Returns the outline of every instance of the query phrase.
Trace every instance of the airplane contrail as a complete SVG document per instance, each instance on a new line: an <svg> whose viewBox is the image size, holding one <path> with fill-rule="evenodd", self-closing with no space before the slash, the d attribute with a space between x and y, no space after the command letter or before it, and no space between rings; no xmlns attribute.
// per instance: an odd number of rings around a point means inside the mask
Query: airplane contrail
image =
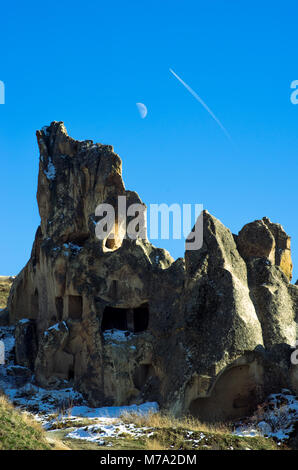
<svg viewBox="0 0 298 470"><path fill-rule="evenodd" d="M212 111L207 105L193 89L186 83L170 68L170 71L177 79L192 95L206 110L216 122L223 131L228 138L229 140L233 142L231 136L219 120Z"/></svg>

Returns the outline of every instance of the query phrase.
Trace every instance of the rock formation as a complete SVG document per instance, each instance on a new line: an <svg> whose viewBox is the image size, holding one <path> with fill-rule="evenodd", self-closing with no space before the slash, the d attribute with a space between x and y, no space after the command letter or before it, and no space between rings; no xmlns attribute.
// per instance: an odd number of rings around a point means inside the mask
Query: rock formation
<svg viewBox="0 0 298 470"><path fill-rule="evenodd" d="M14 281L8 303L10 323L16 325L16 355L18 363L33 370L38 384L51 388L67 380L88 399L91 405L118 405L157 400L160 405L178 415L188 412L203 419L209 420L237 418L246 414L268 393L287 387L295 390L298 386L298 375L290 360L296 338L296 315L298 311L298 286L290 284L292 268L289 238L280 225L272 223L266 218L247 225L236 236L207 211L203 211L203 246L197 251L186 251L185 258L174 261L166 251L155 247L145 238L129 239L125 235L116 216L113 239L98 240L95 234L95 208L102 203L113 204L117 215L117 196L126 196L128 204L142 203L137 193L125 189L121 174L121 161L111 146L78 141L69 137L62 122L54 122L37 133L40 156L37 198L41 220L35 239L30 260Z"/></svg>

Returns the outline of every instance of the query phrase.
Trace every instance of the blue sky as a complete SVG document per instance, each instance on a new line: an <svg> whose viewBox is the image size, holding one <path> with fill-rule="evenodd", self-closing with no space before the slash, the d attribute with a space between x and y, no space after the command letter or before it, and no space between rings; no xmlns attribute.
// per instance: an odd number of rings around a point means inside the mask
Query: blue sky
<svg viewBox="0 0 298 470"><path fill-rule="evenodd" d="M281 224L292 237L295 282L298 276L298 193L297 189L298 107L290 102L290 83L298 77L297 17L298 9L297 2L223 0L197 1L121 1L107 2L86 0L85 2L63 1L49 4L45 2L7 2L1 5L0 54L0 79L6 84L6 105L0 105L0 155L1 161L0 188L2 220L0 235L0 274L17 274L28 260L39 219L36 201L38 154L35 131L54 120L64 121L70 135L78 139L88 139L112 145L123 161L123 174L127 189L137 190L145 203L201 203L236 234L245 223L265 216ZM169 72L170 67L199 94L221 121L232 137L234 146L206 111ZM154 244L167 248L175 258L183 254L183 241L155 241ZM141 120L135 102L146 103L149 116Z"/></svg>

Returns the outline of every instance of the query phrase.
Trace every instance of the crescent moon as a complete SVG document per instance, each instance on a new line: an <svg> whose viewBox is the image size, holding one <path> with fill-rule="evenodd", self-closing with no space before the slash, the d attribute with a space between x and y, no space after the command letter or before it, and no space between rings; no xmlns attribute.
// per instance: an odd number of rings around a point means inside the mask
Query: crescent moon
<svg viewBox="0 0 298 470"><path fill-rule="evenodd" d="M148 111L146 106L144 105L146 104L140 103L136 103L136 105L138 109L140 115L143 120L147 115Z"/></svg>

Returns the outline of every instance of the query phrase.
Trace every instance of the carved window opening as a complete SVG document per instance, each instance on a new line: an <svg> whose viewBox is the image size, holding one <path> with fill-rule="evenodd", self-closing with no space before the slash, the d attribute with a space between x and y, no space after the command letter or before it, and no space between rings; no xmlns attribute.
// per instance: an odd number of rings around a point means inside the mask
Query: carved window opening
<svg viewBox="0 0 298 470"><path fill-rule="evenodd" d="M55 301L56 307L56 309L58 321L62 321L63 316L64 302L62 297L56 297Z"/></svg>
<svg viewBox="0 0 298 470"><path fill-rule="evenodd" d="M149 308L148 304L145 304L133 310L134 326L134 332L136 333L141 332L147 330L149 322Z"/></svg>
<svg viewBox="0 0 298 470"><path fill-rule="evenodd" d="M83 247L85 243L88 239L90 235L88 233L82 232L76 232L78 233L73 233L69 235L65 243L70 243L76 246Z"/></svg>
<svg viewBox="0 0 298 470"><path fill-rule="evenodd" d="M35 289L35 291L33 295L31 297L31 307L30 318L35 319L38 317L39 309L39 294L37 289Z"/></svg>
<svg viewBox="0 0 298 470"><path fill-rule="evenodd" d="M102 326L101 325L102 331L104 331L114 329L123 330L123 331L128 329L127 324L127 309L110 307L106 307L103 313Z"/></svg>
<svg viewBox="0 0 298 470"><path fill-rule="evenodd" d="M82 296L78 296L70 295L68 298L68 313L70 318L74 320L81 320L82 316L83 308L83 301Z"/></svg>
<svg viewBox="0 0 298 470"><path fill-rule="evenodd" d="M148 327L149 319L149 308L147 303L137 308L117 308L108 306L104 309L101 328L103 332L104 331L115 329L121 330L125 331L128 330L132 332L137 333L145 331Z"/></svg>
<svg viewBox="0 0 298 470"><path fill-rule="evenodd" d="M115 251L121 247L125 236L125 228L122 224L118 224L118 221L116 221L113 228L104 242L104 251Z"/></svg>
<svg viewBox="0 0 298 470"><path fill-rule="evenodd" d="M72 367L70 367L68 371L68 380L70 381L74 379L74 368Z"/></svg>

